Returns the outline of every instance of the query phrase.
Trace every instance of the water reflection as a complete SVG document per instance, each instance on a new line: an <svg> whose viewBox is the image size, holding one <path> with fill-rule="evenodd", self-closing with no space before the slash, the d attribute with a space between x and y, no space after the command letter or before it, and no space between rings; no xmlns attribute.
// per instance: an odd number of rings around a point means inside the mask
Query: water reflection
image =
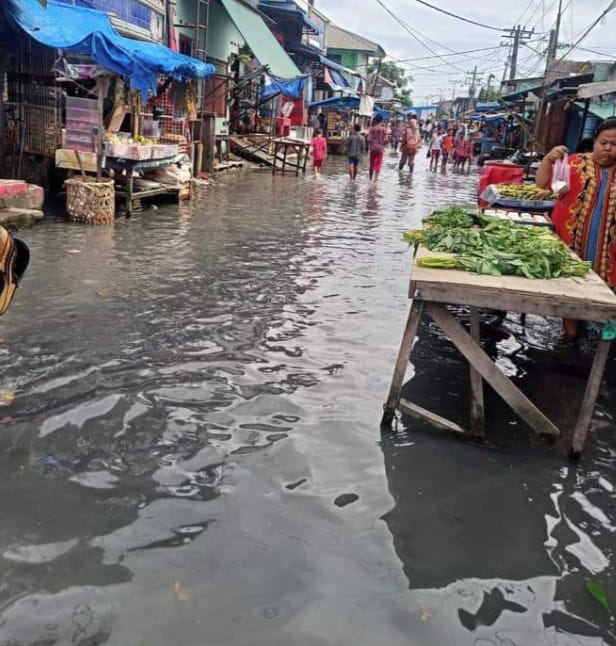
<svg viewBox="0 0 616 646"><path fill-rule="evenodd" d="M413 429L379 443L378 423L407 309L408 252L399 237L437 203L473 200L476 177L431 175L422 159L412 175L398 172L392 156L376 186L348 181L345 160L332 160L322 180L251 174L229 175L188 205L149 210L112 228L89 228L52 221L27 233L35 262L12 311L0 320L0 389L15 392L15 401L0 412L0 571L0 644L227 644L233 646L376 644L593 644L610 639L604 615L580 584L587 575L610 587L613 576L614 447L609 397L602 398L591 448L579 471L562 471L563 463L550 446L529 447L527 431L504 409L491 403L497 449L462 444ZM565 378L541 379L549 328L538 318L524 331L510 318L487 338L486 348L535 389L554 385L547 398L556 403ZM463 415L466 371L454 352L423 338L415 365L419 395L454 417ZM579 380L574 371L553 367L570 376L565 397L572 396Z"/></svg>
<svg viewBox="0 0 616 646"><path fill-rule="evenodd" d="M487 391L487 416L491 442L498 444L482 446L438 433L409 418L396 435L383 434L382 445L388 484L396 505L383 517L394 537L395 550L402 560L411 590L435 604L442 619L457 620L468 632L468 643L503 644L589 644L616 643L614 628L605 610L586 592L587 578L610 588L614 575L614 528L613 486L597 486L598 473L567 465L558 446L540 448L532 434L491 391ZM579 405L585 382L585 369L564 379L559 375L573 356L551 352L552 364L541 361L547 350L529 347L523 328L507 318L499 328L495 320L483 330L487 351L501 364L503 352L510 359L523 386L557 422L571 429L575 421L568 405ZM413 359L415 376L406 386L407 398L466 425L470 399L467 365L431 324L422 326ZM600 435L593 450L595 460L606 450ZM560 443L564 449L571 440L565 437ZM435 606L427 604L427 612L435 614Z"/></svg>

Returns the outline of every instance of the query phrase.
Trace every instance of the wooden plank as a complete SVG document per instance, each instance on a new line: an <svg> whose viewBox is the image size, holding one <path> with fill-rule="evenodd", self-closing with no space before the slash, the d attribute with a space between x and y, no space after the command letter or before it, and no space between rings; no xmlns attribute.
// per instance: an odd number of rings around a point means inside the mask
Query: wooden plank
<svg viewBox="0 0 616 646"><path fill-rule="evenodd" d="M404 399L401 399L399 403L398 408L401 412L405 413L415 418L423 420L436 427L444 430L458 434L469 435L465 429L452 421Z"/></svg>
<svg viewBox="0 0 616 646"><path fill-rule="evenodd" d="M480 437L485 437L485 421L483 381L481 376L471 363L470 366L471 400L471 428L473 435ZM479 313L477 308L470 308L470 330L473 340L478 344L480 337L480 326Z"/></svg>
<svg viewBox="0 0 616 646"><path fill-rule="evenodd" d="M535 280L510 276L486 276L463 271L425 268L416 264L413 268L413 283L410 287L410 298L414 294L415 288L419 290L425 301L452 303L517 312L522 312L602 322L616 318L616 296L598 276L592 272L584 278L563 278L548 280ZM416 258L438 255L420 247Z"/></svg>
<svg viewBox="0 0 616 646"><path fill-rule="evenodd" d="M413 301L410 310L398 355L387 401L384 407L384 412L381 424L381 427L390 428L392 423L395 411L399 404L401 389L415 338L421 318L423 310L423 301Z"/></svg>
<svg viewBox="0 0 616 646"><path fill-rule="evenodd" d="M559 435L560 431L497 367L483 350L449 313L444 305L426 302L425 307L426 311L435 321L464 356L490 385L511 407L514 411L538 433L544 434Z"/></svg>
<svg viewBox="0 0 616 646"><path fill-rule="evenodd" d="M57 149L55 152L55 163L56 167L71 170L80 170L80 166L75 151L71 149ZM87 172L96 172L96 153L80 151L80 156L84 170Z"/></svg>
<svg viewBox="0 0 616 646"><path fill-rule="evenodd" d="M571 453L574 458L583 452L592 416L595 406L609 353L611 342L602 339L599 342L595 355L589 378L586 387L584 397L578 418L574 431L572 442Z"/></svg>

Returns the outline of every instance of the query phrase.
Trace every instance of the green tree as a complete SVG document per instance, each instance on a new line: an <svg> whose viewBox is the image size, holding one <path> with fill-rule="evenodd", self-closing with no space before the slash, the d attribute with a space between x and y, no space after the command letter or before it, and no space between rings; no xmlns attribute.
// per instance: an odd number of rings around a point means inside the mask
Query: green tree
<svg viewBox="0 0 616 646"><path fill-rule="evenodd" d="M413 104L411 97L412 90L408 86L413 80L412 76L407 76L405 69L401 67L394 62L383 62L379 65L375 64L368 65L368 73L372 74L377 72L384 78L395 84L397 89L394 94L394 98L402 103L406 107L411 107Z"/></svg>
<svg viewBox="0 0 616 646"><path fill-rule="evenodd" d="M498 90L492 88L488 89L483 86L479 91L478 96L478 100L481 101L490 102L498 100L502 95Z"/></svg>

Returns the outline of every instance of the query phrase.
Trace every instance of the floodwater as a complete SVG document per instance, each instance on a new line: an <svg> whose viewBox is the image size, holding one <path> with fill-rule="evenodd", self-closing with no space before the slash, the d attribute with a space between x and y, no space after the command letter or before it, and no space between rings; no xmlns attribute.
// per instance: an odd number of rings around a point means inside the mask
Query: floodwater
<svg viewBox="0 0 616 646"><path fill-rule="evenodd" d="M390 156L378 186L347 181L343 159L329 158L323 179L278 177L259 172L227 176L188 206L162 206L110 227L91 228L53 220L21 233L31 247L34 261L10 311L0 324L0 452L0 646L352 646L567 646L616 644L614 619L586 589L586 580L603 587L615 603L616 462L614 361L596 412L588 449L578 466L567 462L561 446L550 447L533 437L496 397L488 393L489 445L463 441L403 419L394 433L381 434L379 422L408 308L406 296L410 256L399 235L439 203L473 201L477 176L430 174L422 158L413 176L398 173ZM577 351L558 344L559 323L530 316L525 328L514 313L503 320L487 314L482 324L486 348L552 415L563 417L581 395L593 339ZM406 396L463 421L468 397L467 368L433 325L423 325L408 377Z"/></svg>

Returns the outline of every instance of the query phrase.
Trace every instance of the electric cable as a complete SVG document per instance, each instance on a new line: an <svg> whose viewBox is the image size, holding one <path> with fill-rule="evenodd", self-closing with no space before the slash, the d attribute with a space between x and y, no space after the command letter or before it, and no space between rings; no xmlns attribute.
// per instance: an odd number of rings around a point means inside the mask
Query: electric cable
<svg viewBox="0 0 616 646"><path fill-rule="evenodd" d="M456 14L434 5L430 3L425 0L415 0L420 4L424 5L434 10L454 18L465 22L471 24L484 28L500 32L505 31L505 29L485 24Z"/></svg>

